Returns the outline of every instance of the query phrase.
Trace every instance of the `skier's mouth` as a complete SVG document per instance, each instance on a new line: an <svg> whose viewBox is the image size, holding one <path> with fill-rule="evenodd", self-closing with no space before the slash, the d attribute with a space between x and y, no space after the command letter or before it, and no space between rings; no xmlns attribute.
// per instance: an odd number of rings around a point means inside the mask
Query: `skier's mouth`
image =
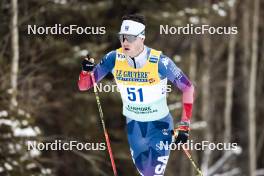
<svg viewBox="0 0 264 176"><path fill-rule="evenodd" d="M126 47L124 49L127 51L131 50L130 49Z"/></svg>

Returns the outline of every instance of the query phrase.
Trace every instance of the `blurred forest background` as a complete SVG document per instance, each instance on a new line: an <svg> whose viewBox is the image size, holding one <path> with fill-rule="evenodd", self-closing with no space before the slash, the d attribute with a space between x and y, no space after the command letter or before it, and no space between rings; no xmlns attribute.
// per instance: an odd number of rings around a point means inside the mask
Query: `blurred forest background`
<svg viewBox="0 0 264 176"><path fill-rule="evenodd" d="M264 175L264 121L260 119L264 114L264 0L148 0L143 1L135 0L89 0L0 0L0 175L15 176L42 175L74 176L93 175L113 175L107 151L27 151L27 141L34 140L44 142L54 142L57 138L65 141L76 140L82 142L105 142L93 90L82 92L78 91L77 83L83 54L89 51L98 63L105 53L121 46L117 37L121 22L121 18L124 14L135 13L143 13L147 18L146 45L162 51L174 60L177 65L186 73L196 86L196 97L192 122L192 129L190 138L195 142L206 140L213 142L235 142L241 147L242 151L191 151L193 157L206 175L230 176L235 175ZM132 176L138 175L131 159L125 128L125 119L121 114L121 99L118 93L100 92L101 101L119 175ZM214 26L238 26L238 35L159 35L159 25L186 26L189 22L196 25L207 24ZM54 26L54 24L86 26L104 26L106 30L106 35L27 35L27 25L35 25L40 26ZM170 176L182 176L195 175L192 165L183 152L177 150L172 152L165 175ZM181 108L181 92L175 89L168 96L169 107L176 123L180 120ZM110 75L102 81L103 85L113 84L113 79Z"/></svg>

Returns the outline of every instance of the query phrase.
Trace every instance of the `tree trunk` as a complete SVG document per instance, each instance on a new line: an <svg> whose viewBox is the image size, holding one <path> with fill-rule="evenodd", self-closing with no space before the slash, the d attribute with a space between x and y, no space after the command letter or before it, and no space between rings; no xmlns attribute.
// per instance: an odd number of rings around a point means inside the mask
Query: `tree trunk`
<svg viewBox="0 0 264 176"><path fill-rule="evenodd" d="M236 87L239 88L234 92L236 96L234 112L236 119L234 119L232 126L234 126L234 129L244 129L239 131L233 130L235 140L241 147L243 151L237 158L238 167L240 168L243 175L249 175L249 159L248 146L249 148L248 140L240 140L243 139L248 139L249 132L248 125L249 122L248 117L248 90L249 84L247 80L249 80L249 69L248 64L249 66L250 52L250 42L251 44L250 35L250 18L251 4L250 0L243 0L241 4L242 18L242 31L241 35L242 39L241 45L240 45L242 53L242 57L237 58L237 64L239 64L239 67L237 67L236 83Z"/></svg>
<svg viewBox="0 0 264 176"><path fill-rule="evenodd" d="M202 116L205 122L206 121L208 125L208 127L205 131L205 140L207 141L211 141L212 137L211 131L210 128L210 117L210 107L209 109L210 103L210 73L209 68L210 58L209 54L210 50L210 40L208 36L206 37L204 37L204 61L204 69L202 77ZM207 172L208 171L210 155L211 155L211 151L207 149L204 152L204 154L202 164L202 169L205 176Z"/></svg>
<svg viewBox="0 0 264 176"><path fill-rule="evenodd" d="M211 39L208 33L203 36L203 46L204 60L202 78L202 117L204 121L206 121L208 125L204 132L206 142L207 141L212 141L212 139L211 122L210 103L211 105L212 101L210 93L210 71L211 63L210 59L211 53L210 55L211 45ZM211 152L208 148L206 148L203 155L202 160L202 164L201 168L204 175L207 175L210 162L210 158ZM209 1L207 1L205 5L205 8L209 10L210 8ZM207 24L211 25L210 24L210 19L208 19Z"/></svg>
<svg viewBox="0 0 264 176"><path fill-rule="evenodd" d="M196 77L197 61L197 45L196 41L193 41L191 44L190 59L190 64L189 77L191 81L195 82Z"/></svg>
<svg viewBox="0 0 264 176"><path fill-rule="evenodd" d="M256 93L255 95L256 89L257 69L258 48L258 35L259 15L259 0L254 0L254 9L253 20L252 41L252 52L251 59L252 57L251 63L250 74L249 95L249 112L248 110L249 116L249 157L250 171L250 175L253 176L255 175L256 165L256 107Z"/></svg>
<svg viewBox="0 0 264 176"><path fill-rule="evenodd" d="M17 81L18 73L19 55L19 42L18 37L19 39L18 32L18 13L17 0L12 0L11 3L12 7L11 14L12 14L11 21L11 42L12 56L11 75L11 94L10 109L13 110L17 107L18 103L17 102Z"/></svg>
<svg viewBox="0 0 264 176"><path fill-rule="evenodd" d="M229 49L227 67L227 73L226 92L225 102L224 121L225 126L224 137L224 141L225 143L229 143L231 140L231 129L232 123L231 125L231 120L233 101L233 95L234 75L234 69L235 55L236 35L232 35L230 36L229 45ZM235 26L236 12L236 2L230 10L230 20L231 26Z"/></svg>
<svg viewBox="0 0 264 176"><path fill-rule="evenodd" d="M257 142L257 148L256 152L257 160L257 162L259 158L261 160L262 156L261 153L263 152L262 149L264 145L264 130L260 129L259 128L260 133ZM262 45L262 48L260 49L261 53L261 57L259 61L258 71L257 75L264 75L264 42ZM263 93L264 93L263 89L264 85L264 79L263 77L259 77L257 82L259 83L256 86L257 91L255 92L257 93L256 97L263 97ZM259 110L261 114L261 108L264 102L262 99L258 99L259 103L258 102L259 106L256 106L256 109L258 109L257 113ZM258 125L262 125L263 123L262 124L258 124L258 119L261 119L261 116L256 118L257 123L257 127ZM264 33L262 33L262 38L264 38Z"/></svg>

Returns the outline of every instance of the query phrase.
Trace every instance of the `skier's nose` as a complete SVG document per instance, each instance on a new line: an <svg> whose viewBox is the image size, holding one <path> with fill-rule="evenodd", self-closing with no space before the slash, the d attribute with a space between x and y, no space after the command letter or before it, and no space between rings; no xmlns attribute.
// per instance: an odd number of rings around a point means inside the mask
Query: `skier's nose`
<svg viewBox="0 0 264 176"><path fill-rule="evenodd" d="M123 40L123 44L126 45L129 43L126 38Z"/></svg>

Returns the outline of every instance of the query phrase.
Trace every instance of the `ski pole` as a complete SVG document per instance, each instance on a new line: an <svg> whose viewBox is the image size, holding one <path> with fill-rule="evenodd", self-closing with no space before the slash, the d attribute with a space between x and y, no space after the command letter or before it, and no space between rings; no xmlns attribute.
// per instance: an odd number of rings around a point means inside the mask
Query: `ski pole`
<svg viewBox="0 0 264 176"><path fill-rule="evenodd" d="M201 171L198 167L194 160L193 159L191 155L187 149L186 150L183 143L182 148L185 154L191 162L193 166L198 174L198 176L203 176L202 172ZM178 131L176 129L176 133L175 130L172 130L172 133L175 139L176 139L178 135Z"/></svg>
<svg viewBox="0 0 264 176"><path fill-rule="evenodd" d="M112 167L114 174L114 176L117 176L117 172L115 163L111 148L110 141L107 130L105 126L104 120L103 117L103 112L101 106L99 97L96 86L97 86L94 76L94 74L95 73L91 72L91 76L94 88L94 92L96 97L97 104L99 112L101 123L102 124L105 137L107 145L108 152L110 157ZM90 59L89 57L88 55L88 59Z"/></svg>
<svg viewBox="0 0 264 176"><path fill-rule="evenodd" d="M191 162L193 166L197 172L199 176L203 176L202 172L201 171L196 164L194 160L193 160L191 155L188 150L183 147L185 146L182 146L184 152L188 158Z"/></svg>

